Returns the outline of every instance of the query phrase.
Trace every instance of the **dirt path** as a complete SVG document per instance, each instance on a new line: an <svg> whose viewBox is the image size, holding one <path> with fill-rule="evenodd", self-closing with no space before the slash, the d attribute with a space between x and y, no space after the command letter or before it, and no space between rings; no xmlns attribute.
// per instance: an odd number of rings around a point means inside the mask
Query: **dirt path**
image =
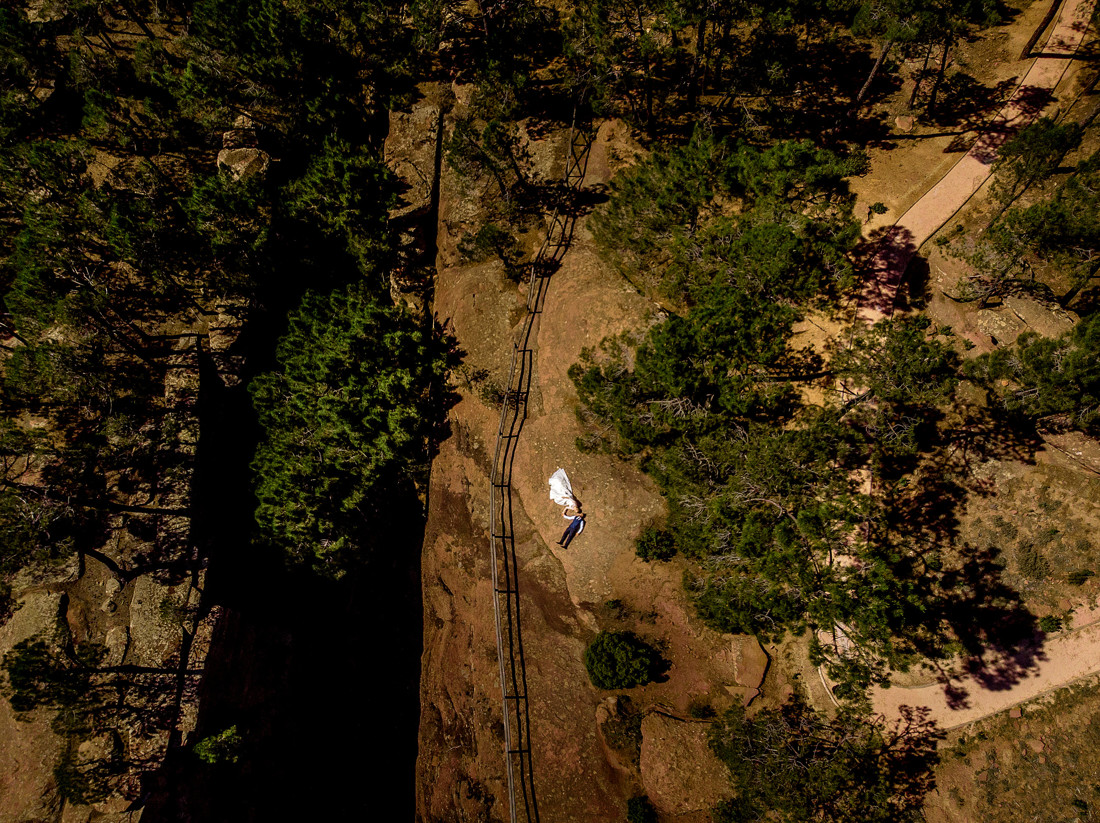
<svg viewBox="0 0 1100 823"><path fill-rule="evenodd" d="M877 689L872 692L872 703L875 710L890 718L899 716L901 705L929 708L932 718L943 728L947 729L966 724L1040 696L1084 677L1100 673L1100 610L1095 609L1084 613L1079 619L1084 625L1027 650L1035 656L1026 667L1007 680L979 675L972 675L922 687Z"/></svg>
<svg viewBox="0 0 1100 823"><path fill-rule="evenodd" d="M930 189L882 233L881 246L872 263L872 274L866 281L858 303L857 316L869 325L892 314L898 289L908 263L917 250L967 202L989 178L997 151L1016 131L1041 116L1054 100L1054 90L1065 75L1086 34L1096 0L1067 0L1041 52L1009 100L989 123L982 135L961 159Z"/></svg>

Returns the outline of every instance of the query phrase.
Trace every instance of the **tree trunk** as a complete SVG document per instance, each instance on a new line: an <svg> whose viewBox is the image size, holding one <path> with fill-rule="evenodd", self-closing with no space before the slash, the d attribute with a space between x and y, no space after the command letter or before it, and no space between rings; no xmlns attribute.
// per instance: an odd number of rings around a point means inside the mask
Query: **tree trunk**
<svg viewBox="0 0 1100 823"><path fill-rule="evenodd" d="M157 41L157 36L148 26L130 3L125 0L119 0L119 5L123 8L127 15L143 32L151 41Z"/></svg>
<svg viewBox="0 0 1100 823"><path fill-rule="evenodd" d="M643 67L644 79L643 90L647 129L647 132L651 138L655 132L655 123L653 103L653 94L652 65L648 55L644 60ZM637 29L640 38L644 36L645 26L640 9L638 10Z"/></svg>
<svg viewBox="0 0 1100 823"><path fill-rule="evenodd" d="M719 39L718 46L718 53L712 80L714 86L721 88L725 57L732 27L732 23L727 20L723 25L722 33Z"/></svg>
<svg viewBox="0 0 1100 823"><path fill-rule="evenodd" d="M704 52L706 24L706 16L698 22L694 57L688 91L688 109L693 111L696 107L698 98L702 91L701 86L704 73Z"/></svg>
<svg viewBox="0 0 1100 823"><path fill-rule="evenodd" d="M27 341L20 335L14 325L1 318L0 320L0 330L2 330L21 343L25 345L29 345Z"/></svg>
<svg viewBox="0 0 1100 823"><path fill-rule="evenodd" d="M1023 60L1028 59L1032 50L1043 32L1050 24L1054 18L1063 0L1053 0L1044 18L1040 24L1035 30L1023 48L1018 59Z"/></svg>
<svg viewBox="0 0 1100 823"><path fill-rule="evenodd" d="M936 79L932 89L927 110L931 114L936 107L939 89L944 79L950 46L951 44L949 40L945 40Z"/></svg>
<svg viewBox="0 0 1100 823"><path fill-rule="evenodd" d="M857 108L861 104L875 77L885 60L895 41L889 40L885 43L880 55L863 86L855 99L854 104Z"/></svg>
<svg viewBox="0 0 1100 823"><path fill-rule="evenodd" d="M927 50L921 69L915 81L914 88L907 107L911 110L913 108L915 101L924 77L932 52L934 45L930 43Z"/></svg>
<svg viewBox="0 0 1100 823"><path fill-rule="evenodd" d="M1065 294L1058 301L1061 306L1065 309L1071 303L1088 284L1100 274L1100 261L1096 261L1090 268L1089 272L1084 276L1077 280Z"/></svg>

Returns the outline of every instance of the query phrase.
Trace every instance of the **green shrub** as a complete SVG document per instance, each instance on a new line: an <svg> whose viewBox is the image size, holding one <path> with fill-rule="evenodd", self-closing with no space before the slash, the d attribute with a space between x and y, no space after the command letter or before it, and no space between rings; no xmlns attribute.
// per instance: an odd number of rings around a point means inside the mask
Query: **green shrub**
<svg viewBox="0 0 1100 823"><path fill-rule="evenodd" d="M509 230L491 222L482 225L475 234L467 234L460 240L458 248L464 262L471 263L478 263L494 257L498 258L503 262L506 275L516 281L521 281L526 270L524 263L524 253L518 241Z"/></svg>
<svg viewBox="0 0 1100 823"><path fill-rule="evenodd" d="M653 560L668 561L678 552L673 537L670 532L650 525L644 529L636 542L636 555L647 563Z"/></svg>
<svg viewBox="0 0 1100 823"><path fill-rule="evenodd" d="M194 753L203 762L212 765L220 763L236 763L239 757L239 751L242 741L236 725L233 725L218 733L208 736L196 744L193 748Z"/></svg>
<svg viewBox="0 0 1100 823"><path fill-rule="evenodd" d="M702 699L695 699L688 705L688 714L691 718L701 720L708 720L716 717L716 712L713 706L708 702Z"/></svg>
<svg viewBox="0 0 1100 823"><path fill-rule="evenodd" d="M584 652L584 663L592 683L598 688L608 690L629 688L651 682L660 671L663 661L658 651L631 632L600 632Z"/></svg>
<svg viewBox="0 0 1100 823"><path fill-rule="evenodd" d="M627 811L627 819L628 823L657 823L658 820L656 810L645 795L632 797L628 802Z"/></svg>
<svg viewBox="0 0 1100 823"><path fill-rule="evenodd" d="M605 601L603 605L607 615L616 620L624 620L630 613L629 607L620 599L615 598Z"/></svg>
<svg viewBox="0 0 1100 823"><path fill-rule="evenodd" d="M1002 534L1009 539L1015 539L1018 535L1018 529L1016 525L999 515L995 515L992 520L994 526L1001 531Z"/></svg>
<svg viewBox="0 0 1100 823"><path fill-rule="evenodd" d="M1095 575L1094 574L1093 570L1083 569L1071 572L1068 576L1068 582L1073 585L1077 586L1081 586L1090 578Z"/></svg>
<svg viewBox="0 0 1100 823"><path fill-rule="evenodd" d="M1034 580L1043 580L1049 572L1049 563L1038 548L1030 543L1026 543L1017 550L1017 558L1020 574L1025 577Z"/></svg>
<svg viewBox="0 0 1100 823"><path fill-rule="evenodd" d="M1051 615L1043 616L1039 621L1039 628L1045 633L1051 633L1056 632L1062 629L1064 624L1062 618Z"/></svg>
<svg viewBox="0 0 1100 823"><path fill-rule="evenodd" d="M637 709L627 695L620 695L617 699L617 705L601 729L605 741L609 747L613 749L620 760L636 767L640 764L640 752L642 740L641 728L644 712Z"/></svg>

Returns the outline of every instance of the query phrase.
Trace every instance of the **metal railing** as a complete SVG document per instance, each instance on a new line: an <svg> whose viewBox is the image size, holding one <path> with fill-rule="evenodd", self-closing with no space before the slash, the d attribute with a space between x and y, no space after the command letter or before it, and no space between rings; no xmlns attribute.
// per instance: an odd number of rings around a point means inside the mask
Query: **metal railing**
<svg viewBox="0 0 1100 823"><path fill-rule="evenodd" d="M490 494L491 559L495 622L503 706L503 722L510 822L539 823L533 774L527 687L520 619L518 573L513 522L511 477L516 445L526 417L534 360L533 344L537 336L537 323L550 281L570 245L576 220L573 196L584 180L593 134L590 126L578 128L576 114L570 132L564 177L564 189L551 216L544 243L530 264L527 311L521 328L513 340L508 381L505 389L495 447Z"/></svg>

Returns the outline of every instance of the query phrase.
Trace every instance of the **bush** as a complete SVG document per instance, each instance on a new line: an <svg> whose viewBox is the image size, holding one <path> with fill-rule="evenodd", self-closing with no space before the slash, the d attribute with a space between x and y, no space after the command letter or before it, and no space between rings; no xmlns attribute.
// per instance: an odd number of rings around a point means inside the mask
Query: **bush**
<svg viewBox="0 0 1100 823"><path fill-rule="evenodd" d="M526 271L524 253L519 243L509 230L491 222L482 225L475 234L467 234L460 240L458 248L464 262L477 263L495 257L502 261L506 275L515 281L521 281Z"/></svg>
<svg viewBox="0 0 1100 823"><path fill-rule="evenodd" d="M1056 632L1062 629L1064 624L1062 618L1051 615L1043 616L1039 621L1039 629L1045 633L1051 633Z"/></svg>
<svg viewBox="0 0 1100 823"><path fill-rule="evenodd" d="M651 526L645 528L637 540L635 548L637 556L647 563L653 560L668 561L678 552L671 532Z"/></svg>
<svg viewBox="0 0 1100 823"><path fill-rule="evenodd" d="M1077 586L1081 586L1090 578L1094 576L1094 571L1086 569L1082 569L1071 572L1068 576L1068 582L1073 585Z"/></svg>
<svg viewBox="0 0 1100 823"><path fill-rule="evenodd" d="M241 736L235 724L218 733L208 736L193 746L193 752L202 762L212 765L220 763L233 763L237 762L242 741Z"/></svg>
<svg viewBox="0 0 1100 823"><path fill-rule="evenodd" d="M708 702L702 699L695 699L688 705L688 714L691 718L699 720L709 720L716 718L716 712L713 706Z"/></svg>
<svg viewBox="0 0 1100 823"><path fill-rule="evenodd" d="M627 819L628 823L657 823L658 820L656 810L645 795L632 797L628 802L627 811Z"/></svg>
<svg viewBox="0 0 1100 823"><path fill-rule="evenodd" d="M1026 578L1033 580L1041 580L1046 577L1050 569L1048 562L1039 549L1030 543L1026 543L1017 549L1017 558L1020 574Z"/></svg>
<svg viewBox="0 0 1100 823"><path fill-rule="evenodd" d="M426 324L374 294L364 279L331 293L308 292L290 317L288 329L278 342L276 368L255 377L249 389L262 431L252 464L257 501L256 520L264 537L283 548L289 556L336 576L363 559L372 518L387 516L386 495L428 464L429 443L444 415L442 387L447 371L458 362L448 340Z"/></svg>
<svg viewBox="0 0 1100 823"><path fill-rule="evenodd" d="M584 663L592 683L598 688L607 690L630 688L652 682L661 670L663 660L656 650L631 632L610 632L600 632L584 652Z"/></svg>

